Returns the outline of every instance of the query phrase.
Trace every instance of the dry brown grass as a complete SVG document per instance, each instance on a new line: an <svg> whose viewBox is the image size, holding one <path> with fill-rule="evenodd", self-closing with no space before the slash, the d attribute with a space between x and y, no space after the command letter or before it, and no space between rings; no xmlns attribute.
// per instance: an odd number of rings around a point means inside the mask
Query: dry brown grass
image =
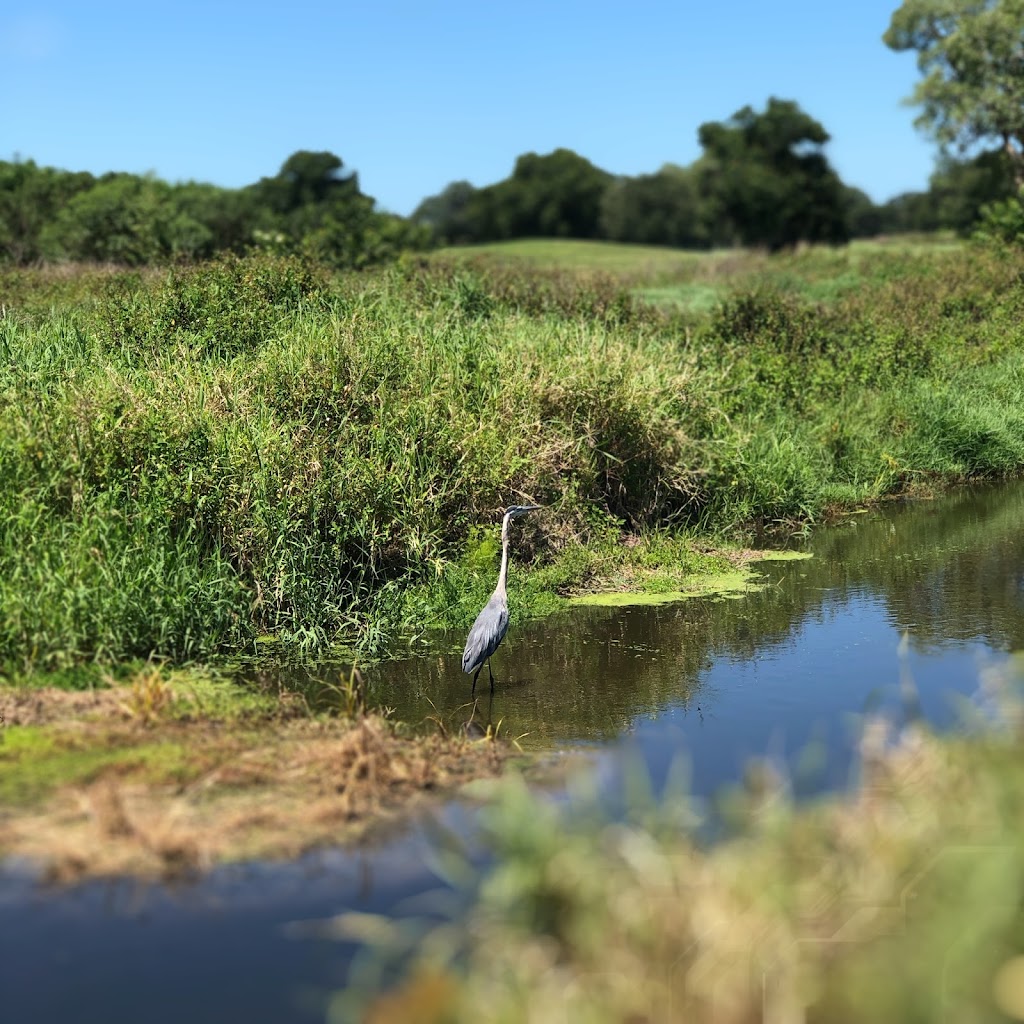
<svg viewBox="0 0 1024 1024"><path fill-rule="evenodd" d="M40 690L3 693L6 722L43 724L43 757L76 756L101 751L111 756L87 767L74 781L57 783L41 800L0 803L0 856L26 857L40 865L47 879L66 882L90 876L129 874L147 877L166 877L198 872L220 862L252 858L294 857L314 847L353 842L468 781L498 774L510 751L491 736L474 742L456 733L423 737L406 735L388 720L373 713L347 718L314 718L285 707L280 714L232 722L167 717L170 696L152 682L87 694Z"/></svg>
<svg viewBox="0 0 1024 1024"><path fill-rule="evenodd" d="M45 688L9 688L0 686L0 723L9 726L34 726L92 718L119 715L124 694L112 689L100 689L85 691L69 691L51 687Z"/></svg>

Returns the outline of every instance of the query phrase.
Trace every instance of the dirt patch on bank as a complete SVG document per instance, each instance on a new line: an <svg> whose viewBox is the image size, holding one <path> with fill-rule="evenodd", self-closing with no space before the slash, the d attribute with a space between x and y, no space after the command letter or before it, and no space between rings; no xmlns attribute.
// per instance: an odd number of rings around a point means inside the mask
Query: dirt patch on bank
<svg viewBox="0 0 1024 1024"><path fill-rule="evenodd" d="M34 726L104 717L112 719L122 719L131 717L126 708L127 694L120 689L98 689L86 691L70 691L53 688L0 688L0 726Z"/></svg>
<svg viewBox="0 0 1024 1024"><path fill-rule="evenodd" d="M133 706L138 694L119 688L86 694L42 690L0 692L6 724L0 728L0 857L26 858L42 867L45 877L61 882L102 875L165 877L192 874L229 860L294 857L318 846L354 843L469 781L497 775L516 749L488 734L474 740L454 729L428 737L410 735L382 716L360 712L349 718L316 718L290 710L218 721L192 716L141 717Z"/></svg>

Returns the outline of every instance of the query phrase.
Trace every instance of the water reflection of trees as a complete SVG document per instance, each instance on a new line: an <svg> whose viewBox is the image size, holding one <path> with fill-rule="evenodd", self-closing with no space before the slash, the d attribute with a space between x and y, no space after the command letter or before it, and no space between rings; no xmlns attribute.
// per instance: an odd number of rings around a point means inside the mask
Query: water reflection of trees
<svg viewBox="0 0 1024 1024"><path fill-rule="evenodd" d="M909 503L852 526L821 532L812 545L816 555L807 579L825 580L811 586L831 585L836 596L845 596L852 591L868 592L884 600L896 628L907 628L912 644L921 650L932 650L950 641L982 640L1000 649L1024 648L1024 485L1014 484L998 487L964 488L935 501Z"/></svg>
<svg viewBox="0 0 1024 1024"><path fill-rule="evenodd" d="M517 625L493 662L498 683L492 702L484 678L478 688L477 722L502 722L501 733L514 737L525 733L524 746L542 746L571 739L600 740L627 732L640 717L697 700L701 676L715 658L750 659L788 641L800 624L844 614L851 597L866 596L885 603L895 627L908 629L913 644L925 651L947 642L980 639L1003 650L1024 647L1024 555L1021 538L1024 525L1024 485L960 491L936 501L893 506L878 513L852 517L848 525L820 531L811 542L812 560L764 565L768 586L739 600L696 599L672 605L625 608L582 608L543 621ZM461 637L453 637L444 652L371 667L366 670L370 698L394 707L398 718L415 725L434 713L451 728L470 717L470 684L460 667Z"/></svg>

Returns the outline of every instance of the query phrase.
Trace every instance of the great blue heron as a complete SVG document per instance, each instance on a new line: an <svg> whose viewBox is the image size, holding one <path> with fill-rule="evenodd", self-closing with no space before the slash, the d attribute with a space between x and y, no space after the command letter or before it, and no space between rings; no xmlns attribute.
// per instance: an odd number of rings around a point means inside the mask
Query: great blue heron
<svg viewBox="0 0 1024 1024"><path fill-rule="evenodd" d="M491 597L476 619L470 631L465 647L462 660L463 671L467 673L474 672L472 693L474 693L479 674L486 661L493 691L494 682L489 660L507 632L509 618L506 587L508 560L508 529L511 521L540 507L536 505L518 505L507 508L502 523L502 559L497 585Z"/></svg>

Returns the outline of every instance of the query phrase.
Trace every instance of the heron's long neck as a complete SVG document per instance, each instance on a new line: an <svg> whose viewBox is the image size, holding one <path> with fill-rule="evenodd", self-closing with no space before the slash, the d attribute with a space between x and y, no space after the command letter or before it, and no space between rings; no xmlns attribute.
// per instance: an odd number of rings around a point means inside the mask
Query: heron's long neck
<svg viewBox="0 0 1024 1024"><path fill-rule="evenodd" d="M495 590L495 594L505 597L506 591L506 585L508 561L508 529L510 520L508 516L503 519L502 530L502 556L498 582Z"/></svg>

